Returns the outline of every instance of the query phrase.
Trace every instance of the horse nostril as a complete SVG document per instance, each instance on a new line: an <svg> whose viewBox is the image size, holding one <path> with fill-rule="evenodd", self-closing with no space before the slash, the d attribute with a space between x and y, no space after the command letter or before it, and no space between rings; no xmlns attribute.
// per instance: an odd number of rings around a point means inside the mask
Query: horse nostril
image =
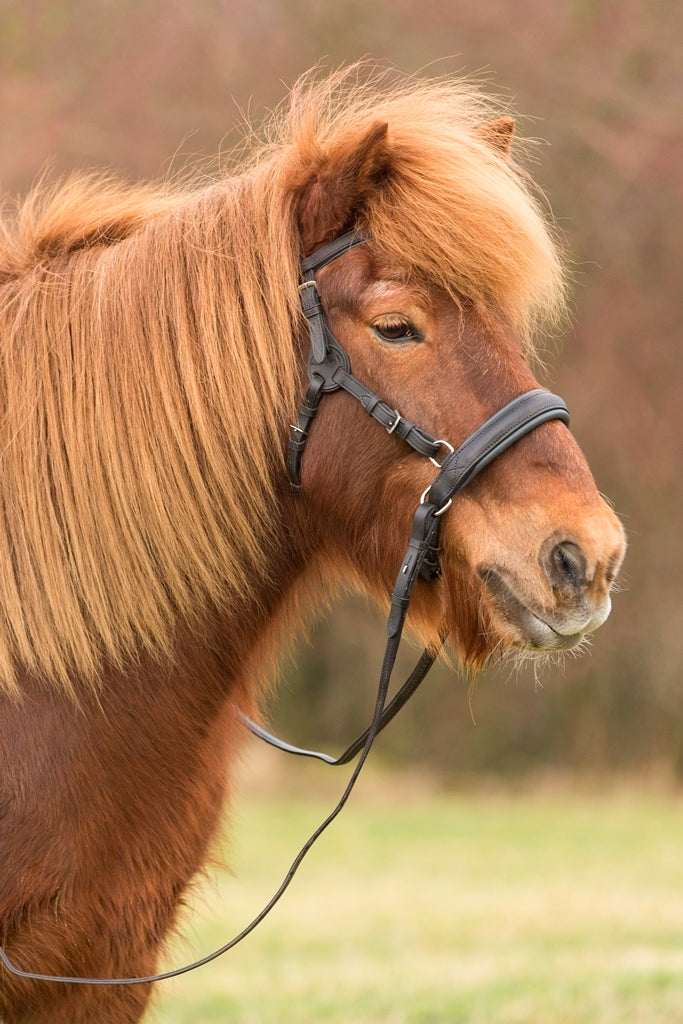
<svg viewBox="0 0 683 1024"><path fill-rule="evenodd" d="M546 564L546 571L552 586L571 586L576 592L585 586L586 578L586 560L579 546L573 542L565 541L554 546L550 552Z"/></svg>

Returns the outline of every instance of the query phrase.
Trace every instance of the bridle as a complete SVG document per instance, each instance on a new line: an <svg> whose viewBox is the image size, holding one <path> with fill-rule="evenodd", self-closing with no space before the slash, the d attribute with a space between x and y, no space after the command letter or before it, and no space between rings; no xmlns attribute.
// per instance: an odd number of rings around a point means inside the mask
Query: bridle
<svg viewBox="0 0 683 1024"><path fill-rule="evenodd" d="M270 744L292 754L316 758L332 765L342 765L360 755L339 801L301 848L278 889L256 917L240 932L220 948L193 963L166 972L145 977L113 978L69 977L36 973L19 969L0 946L0 960L9 972L24 979L85 985L124 985L147 984L180 976L213 961L247 937L275 906L289 885L306 854L345 806L378 733L390 722L424 679L446 640L445 632L436 647L425 649L416 666L390 702L386 703L390 680L414 586L419 577L432 581L439 577L439 535L441 519L455 497L486 466L520 438L547 421L558 419L569 425L568 409L562 399L539 388L522 394L494 414L457 449L414 424L382 400L352 374L349 356L330 330L315 280L316 272L367 240L353 230L324 245L302 261L301 303L309 328L311 345L308 363L309 385L288 441L287 466L291 485L297 492L301 489L300 466L312 422L323 396L341 388L359 402L367 414L434 464L439 473L422 494L414 516L410 540L396 580L387 623L387 643L381 668L373 717L367 729L338 758L297 747L276 738L243 714L242 720L252 732Z"/></svg>
<svg viewBox="0 0 683 1024"><path fill-rule="evenodd" d="M432 581L440 577L439 554L439 536L441 517L449 508L454 498L486 466L520 438L549 420L558 419L569 425L568 409L562 399L544 390L536 389L522 394L494 414L456 450L450 443L417 426L385 402L351 373L350 357L330 330L315 279L316 272L367 240L359 233L351 231L322 246L301 262L303 283L299 287L303 311L309 325L310 347L308 362L309 384L288 442L287 465L290 483L297 492L301 489L300 467L311 425L324 395L342 389L358 401L368 415L431 462L439 471L438 476L422 494L414 516L410 541L395 583L387 626L388 643L398 645L415 583L419 577ZM369 728L338 757L294 746L274 736L246 716L241 718L254 734L271 745L288 753L315 758L332 765L346 764L362 750L369 733ZM389 723L416 690L433 664L447 636L443 633L437 650L425 650L410 676L382 712L377 733Z"/></svg>

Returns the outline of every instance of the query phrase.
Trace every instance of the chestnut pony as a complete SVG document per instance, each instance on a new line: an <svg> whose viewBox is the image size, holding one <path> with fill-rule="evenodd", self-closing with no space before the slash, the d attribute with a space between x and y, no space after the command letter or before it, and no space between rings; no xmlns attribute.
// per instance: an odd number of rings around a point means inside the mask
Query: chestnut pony
<svg viewBox="0 0 683 1024"><path fill-rule="evenodd" d="M244 730L239 714L256 714L265 671L306 612L343 580L386 605L408 538L414 508L436 475L430 461L372 422L350 396L339 390L322 401L301 461L301 492L291 488L286 469L287 437L306 386L308 335L299 300L300 258L352 228L367 240L318 271L317 284L331 329L349 354L354 374L414 423L457 446L500 407L537 385L528 362L535 330L563 311L563 276L551 233L529 182L510 155L512 121L493 112L478 91L462 81L389 80L379 73L361 81L356 68L321 82L306 78L269 124L267 142L229 176L203 188L126 187L106 179L73 179L53 190L40 186L2 225L0 236L0 365L2 404L2 485L0 493L0 944L18 967L47 974L116 977L151 975L182 898L214 838ZM457 658L474 668L494 653L554 651L574 647L608 615L610 587L623 556L624 538L566 425L554 420L525 435L479 475L442 517L440 580L417 582L408 624L430 646L447 628ZM9 1024L123 1024L141 1019L151 986L93 987L22 980L0 968L0 1016Z"/></svg>

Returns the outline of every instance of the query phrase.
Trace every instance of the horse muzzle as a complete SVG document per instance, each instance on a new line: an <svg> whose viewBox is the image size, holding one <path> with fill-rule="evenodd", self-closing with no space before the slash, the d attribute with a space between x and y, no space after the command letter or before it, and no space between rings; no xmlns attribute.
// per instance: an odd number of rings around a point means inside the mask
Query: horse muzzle
<svg viewBox="0 0 683 1024"><path fill-rule="evenodd" d="M611 600L608 592L595 596L582 589L572 601L561 604L539 606L532 599L520 595L521 588L504 577L499 569L491 567L481 567L477 573L485 586L493 608L493 618L503 618L506 628L504 632L513 634L511 639L514 646L537 652L569 650L579 645L586 635L591 633L604 623L611 611Z"/></svg>
<svg viewBox="0 0 683 1024"><path fill-rule="evenodd" d="M489 600L491 617L516 647L538 652L570 650L605 622L611 610L610 590L622 561L625 547L623 532L619 526L617 533L612 535L610 549L603 548L601 558L590 558L575 540L558 541L556 535L550 536L541 547L538 563L539 575L532 593L530 583L523 583L515 573L497 564L481 565L477 570Z"/></svg>

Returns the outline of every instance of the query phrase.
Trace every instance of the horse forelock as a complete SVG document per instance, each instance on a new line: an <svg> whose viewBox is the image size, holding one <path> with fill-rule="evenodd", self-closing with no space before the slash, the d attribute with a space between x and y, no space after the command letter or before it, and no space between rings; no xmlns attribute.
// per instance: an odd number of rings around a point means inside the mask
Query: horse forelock
<svg viewBox="0 0 683 1024"><path fill-rule="evenodd" d="M463 297L481 307L503 312L530 347L539 329L563 323L566 309L566 272L556 232L545 201L521 162L490 140L489 124L499 124L500 104L470 80L456 77L422 80L360 65L342 70L323 81L305 77L295 89L282 124L298 155L305 153L308 164L324 173L326 160L341 149L353 149L373 124L386 123L389 166L386 177L364 195L356 226L367 232L390 258L410 275L441 286L456 299ZM514 150L524 156L531 143L518 141Z"/></svg>
<svg viewBox="0 0 683 1024"><path fill-rule="evenodd" d="M96 680L104 659L120 664L142 647L171 657L178 620L199 614L206 601L223 608L266 585L264 552L274 542L274 486L282 467L283 438L298 398L299 373L293 341L301 326L297 292L300 245L297 227L297 196L335 151L349 150L367 126L380 119L389 123L390 174L365 196L356 223L407 271L478 303L502 309L522 331L562 306L562 273L550 232L522 173L495 153L476 130L493 111L477 90L459 81L359 80L358 69L300 83L266 128L267 141L232 175L202 188L124 186L106 179L76 177L54 191L41 186L0 228L0 300L3 488L0 497L0 677L11 690L17 666L68 689L76 679Z"/></svg>

